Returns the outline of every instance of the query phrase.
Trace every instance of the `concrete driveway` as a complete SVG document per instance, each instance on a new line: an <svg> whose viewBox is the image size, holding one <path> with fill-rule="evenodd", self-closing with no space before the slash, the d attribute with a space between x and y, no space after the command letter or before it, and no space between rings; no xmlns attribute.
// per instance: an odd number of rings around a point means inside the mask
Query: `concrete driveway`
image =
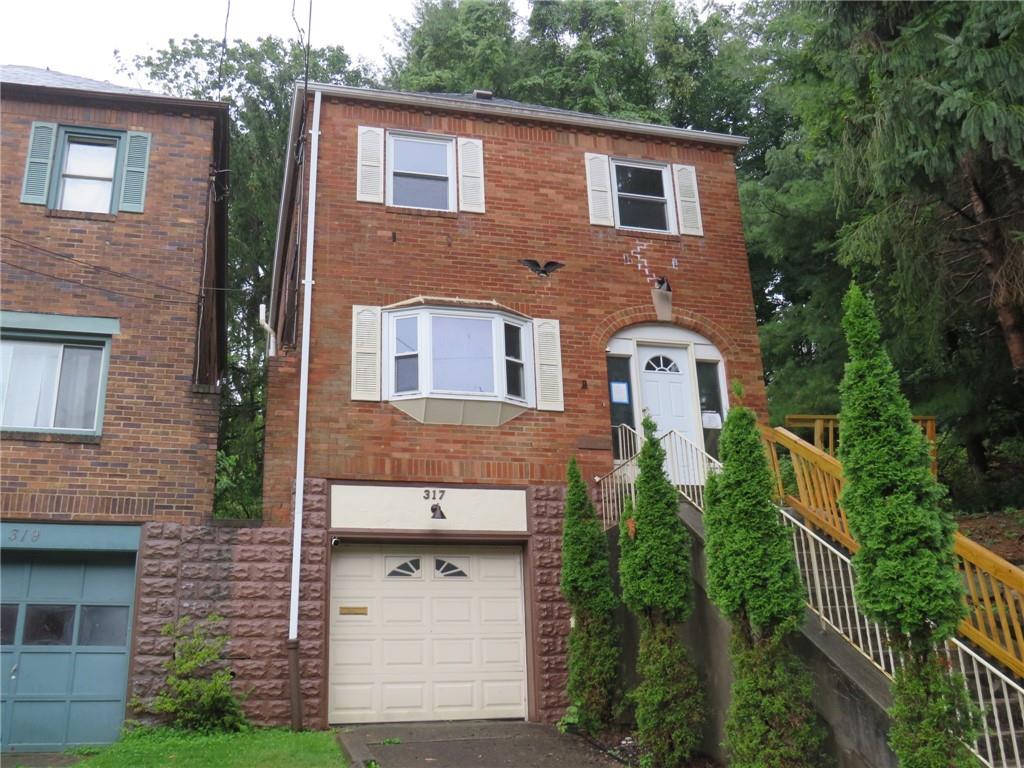
<svg viewBox="0 0 1024 768"><path fill-rule="evenodd" d="M560 734L553 726L521 722L484 721L352 726L343 728L339 733L339 739L354 768L369 768L374 760L381 768L504 768L621 768L621 764L599 751L577 736Z"/></svg>

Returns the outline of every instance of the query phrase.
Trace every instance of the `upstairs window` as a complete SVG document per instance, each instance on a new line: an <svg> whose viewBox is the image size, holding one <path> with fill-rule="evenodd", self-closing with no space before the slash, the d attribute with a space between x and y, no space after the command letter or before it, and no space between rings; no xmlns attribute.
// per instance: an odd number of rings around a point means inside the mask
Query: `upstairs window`
<svg viewBox="0 0 1024 768"><path fill-rule="evenodd" d="M151 137L149 133L60 125L35 121L30 134L21 199L23 203L47 206L52 209L90 213L142 212L144 207Z"/></svg>
<svg viewBox="0 0 1024 768"><path fill-rule="evenodd" d="M454 154L454 139L432 138L391 133L388 137L388 205L446 211L455 211Z"/></svg>
<svg viewBox="0 0 1024 768"><path fill-rule="evenodd" d="M615 177L616 194L614 199L616 218L619 227L667 232L675 231L674 211L670 199L672 187L667 165L642 165L612 160Z"/></svg>
<svg viewBox="0 0 1024 768"><path fill-rule="evenodd" d="M481 139L387 130L372 126L358 126L356 148L356 201L397 207L435 211L485 213L484 155L483 143Z"/></svg>
<svg viewBox="0 0 1024 768"><path fill-rule="evenodd" d="M105 387L109 358L109 334L117 332L117 321L104 318L86 318L28 313L5 312L2 317L3 331L0 340L0 427L6 430L98 435L101 430Z"/></svg>

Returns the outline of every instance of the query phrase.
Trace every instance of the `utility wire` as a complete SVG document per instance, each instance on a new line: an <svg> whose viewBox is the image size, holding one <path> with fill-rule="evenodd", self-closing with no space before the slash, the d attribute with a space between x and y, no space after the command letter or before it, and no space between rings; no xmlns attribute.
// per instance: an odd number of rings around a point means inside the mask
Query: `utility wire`
<svg viewBox="0 0 1024 768"><path fill-rule="evenodd" d="M55 258L67 261L122 278L149 285L166 291L180 294L194 298L199 298L200 294L193 293L183 289L171 286L131 274L81 260L69 255L49 249L39 245L18 239L4 233L0 237L11 242ZM211 288L204 289L208 291L239 292L247 292L247 289L237 288Z"/></svg>
<svg viewBox="0 0 1024 768"><path fill-rule="evenodd" d="M224 24L224 31L220 59L218 69L218 101L221 100L224 82L223 76L224 70L224 65L228 43L228 25L231 9L231 0L227 0L227 5Z"/></svg>
<svg viewBox="0 0 1024 768"><path fill-rule="evenodd" d="M60 277L52 274L40 271L5 260L0 265L10 267L39 276L54 280L78 285L84 288L143 301L153 301L169 303L192 306L193 302L179 299L155 297L151 296L142 296L93 285L71 278Z"/></svg>

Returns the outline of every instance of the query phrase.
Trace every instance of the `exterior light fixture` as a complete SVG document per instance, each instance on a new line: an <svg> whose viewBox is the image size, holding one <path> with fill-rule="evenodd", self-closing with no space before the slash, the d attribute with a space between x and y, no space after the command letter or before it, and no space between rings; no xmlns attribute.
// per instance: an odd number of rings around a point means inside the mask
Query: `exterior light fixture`
<svg viewBox="0 0 1024 768"><path fill-rule="evenodd" d="M431 519L436 520L442 520L446 519L446 517L442 510L440 503L434 503L431 507Z"/></svg>
<svg viewBox="0 0 1024 768"><path fill-rule="evenodd" d="M651 290L652 300L654 307L656 316L659 321L668 322L672 320L672 290L667 278L662 276L657 276Z"/></svg>

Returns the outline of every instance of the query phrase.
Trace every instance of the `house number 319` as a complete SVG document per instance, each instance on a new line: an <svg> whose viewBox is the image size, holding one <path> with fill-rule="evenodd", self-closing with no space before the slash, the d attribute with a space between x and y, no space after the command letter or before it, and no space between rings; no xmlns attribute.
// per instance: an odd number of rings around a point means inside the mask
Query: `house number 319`
<svg viewBox="0 0 1024 768"><path fill-rule="evenodd" d="M443 499L445 494L445 489L424 489L422 498L425 500L439 501Z"/></svg>

